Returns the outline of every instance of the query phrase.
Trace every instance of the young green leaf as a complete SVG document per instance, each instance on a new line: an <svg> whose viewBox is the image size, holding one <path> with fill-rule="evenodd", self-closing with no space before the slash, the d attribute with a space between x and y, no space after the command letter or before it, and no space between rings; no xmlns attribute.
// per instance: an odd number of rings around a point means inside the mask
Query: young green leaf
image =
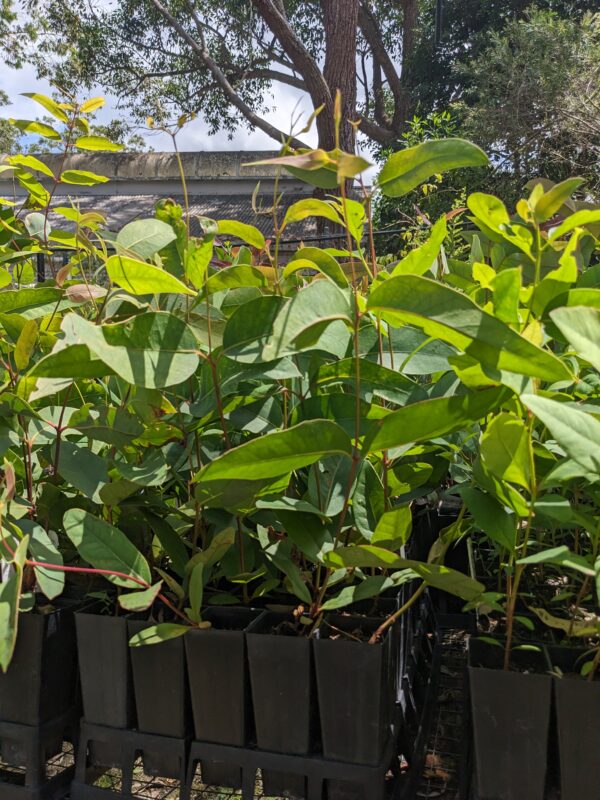
<svg viewBox="0 0 600 800"><path fill-rule="evenodd" d="M263 250L266 244L264 235L254 226L232 220L218 220L218 234L222 236L231 236L247 243L259 250Z"/></svg>
<svg viewBox="0 0 600 800"><path fill-rule="evenodd" d="M75 147L82 150L88 151L119 152L123 150L124 146L114 142L104 136L95 135L79 137L75 142Z"/></svg>
<svg viewBox="0 0 600 800"><path fill-rule="evenodd" d="M87 186L92 186L100 183L104 183L108 182L109 178L87 171L70 169L63 172L60 177L61 182L69 184Z"/></svg>
<svg viewBox="0 0 600 800"><path fill-rule="evenodd" d="M412 529L412 513L409 505L402 505L384 513L380 518L378 522L374 533L371 539L371 544L383 547L390 550L398 550L407 542L410 537Z"/></svg>
<svg viewBox="0 0 600 800"><path fill-rule="evenodd" d="M119 605L124 609L130 612L141 612L152 606L161 590L162 586L162 580L149 588L139 591L119 595Z"/></svg>
<svg viewBox="0 0 600 800"><path fill-rule="evenodd" d="M114 255L107 260L105 267L110 280L134 295L161 294L181 294L196 297L196 292L188 287L168 272L156 266L127 257Z"/></svg>
<svg viewBox="0 0 600 800"><path fill-rule="evenodd" d="M401 260L395 265L392 271L392 276L407 274L423 275L433 267L439 255L442 245L447 234L447 226L445 216L441 216L432 228L430 238L423 244L412 250Z"/></svg>
<svg viewBox="0 0 600 800"><path fill-rule="evenodd" d="M153 625L139 631L130 638L129 643L130 647L135 647L158 644L184 635L190 628L184 625L172 623L162 623Z"/></svg>
<svg viewBox="0 0 600 800"><path fill-rule="evenodd" d="M530 489L535 476L531 475L531 464L533 460L531 436L528 428L521 418L509 413L502 413L495 416L488 425L482 436L480 447L480 455L487 469L499 479L515 483L526 489Z"/></svg>

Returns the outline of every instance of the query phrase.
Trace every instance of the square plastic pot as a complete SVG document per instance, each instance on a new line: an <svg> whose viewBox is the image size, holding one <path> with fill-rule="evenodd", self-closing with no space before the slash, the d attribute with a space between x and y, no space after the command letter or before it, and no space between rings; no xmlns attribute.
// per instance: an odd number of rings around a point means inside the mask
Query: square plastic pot
<svg viewBox="0 0 600 800"><path fill-rule="evenodd" d="M559 667L564 674L564 678L554 678L553 683L556 713L561 782L561 800L596 800L599 794L600 778L599 734L600 726L600 681L596 680L592 682L582 679L579 674L585 650L573 648L548 647L552 664Z"/></svg>
<svg viewBox="0 0 600 800"><path fill-rule="evenodd" d="M6 674L0 673L0 717L2 721L38 726L68 712L75 704L77 687L77 658L74 616L71 608L59 608L51 613L43 614L33 612L20 614L17 639L13 658Z"/></svg>
<svg viewBox="0 0 600 800"><path fill-rule="evenodd" d="M185 739L191 732L191 719L183 638L179 637L156 644L130 648L133 682L138 729L142 732L178 739ZM181 770L179 759L174 759L166 752L146 750L144 754L144 766L146 773L163 777L179 778ZM130 637L156 623L149 621L128 619L128 637Z"/></svg>
<svg viewBox="0 0 600 800"><path fill-rule="evenodd" d="M194 724L194 737L197 741L244 747L248 744L252 733L252 709L250 696L246 646L244 631L262 612L253 609L224 607L209 609L202 617L213 625L210 629L189 631L184 637ZM205 784L241 788L242 776L239 766L202 762L202 779Z"/></svg>
<svg viewBox="0 0 600 800"><path fill-rule="evenodd" d="M97 608L86 611L81 611L75 614L79 665L84 717L88 722L122 729L135 727L135 713L127 619L109 614L99 614Z"/></svg>
<svg viewBox="0 0 600 800"><path fill-rule="evenodd" d="M502 670L503 649L472 638L469 643L468 663L470 699L478 796L480 800L544 800L547 766L552 683L551 677L546 674L547 666L542 654L522 651L513 652L512 663L515 671Z"/></svg>
<svg viewBox="0 0 600 800"><path fill-rule="evenodd" d="M285 623L293 621L292 614L265 612L250 625L246 634L250 672L252 700L258 748L269 751L297 755L307 755L314 749L315 737L315 716L316 698L311 641L306 637L285 634ZM262 774L264 794L268 796L287 795L304 798L306 791L306 782L303 776L264 770Z"/></svg>
<svg viewBox="0 0 600 800"><path fill-rule="evenodd" d="M398 642L393 629L388 631L381 643L370 645L367 641L383 620L346 615L326 615L314 644L319 713L324 757L353 764L377 765L381 762L392 732L393 713L396 697ZM328 797L337 800L353 800L361 796L361 786L348 781L330 780L327 783ZM345 636L341 632L354 636L360 631L359 641Z"/></svg>

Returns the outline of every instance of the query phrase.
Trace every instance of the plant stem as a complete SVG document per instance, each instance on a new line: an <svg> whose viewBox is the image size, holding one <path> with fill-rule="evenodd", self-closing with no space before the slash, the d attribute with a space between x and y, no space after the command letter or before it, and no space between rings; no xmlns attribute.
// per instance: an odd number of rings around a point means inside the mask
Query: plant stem
<svg viewBox="0 0 600 800"><path fill-rule="evenodd" d="M379 642L387 629L397 621L421 596L426 588L426 584L423 581L420 586L404 605L382 623L373 634L369 640L368 644L375 644Z"/></svg>

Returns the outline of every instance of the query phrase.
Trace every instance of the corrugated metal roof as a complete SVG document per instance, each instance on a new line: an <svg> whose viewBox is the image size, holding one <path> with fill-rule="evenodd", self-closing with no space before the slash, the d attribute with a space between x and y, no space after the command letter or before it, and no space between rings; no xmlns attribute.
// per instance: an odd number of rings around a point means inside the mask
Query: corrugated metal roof
<svg viewBox="0 0 600 800"><path fill-rule="evenodd" d="M211 196L191 195L189 201L193 235L201 235L201 228L197 217L208 217L214 219L231 219L256 226L267 239L274 238L273 197L269 195L258 195L253 203L251 195L226 195L220 194ZM97 211L107 219L107 228L112 231L118 231L126 224L136 219L152 217L156 203L164 198L160 195L100 195L96 196L78 196L70 197L70 203L82 211ZM339 232L327 241L328 237L317 229L317 222L315 218L310 218L297 223L293 223L286 227L282 243L289 243L290 247L302 240L332 244L332 239L339 239ZM283 193L278 208L278 221L282 221L286 211L294 202L307 198L306 194ZM69 202L63 197L58 197L53 200L52 206L66 206ZM64 229L70 227L65 221L55 217L54 224ZM183 196L172 198L183 205Z"/></svg>

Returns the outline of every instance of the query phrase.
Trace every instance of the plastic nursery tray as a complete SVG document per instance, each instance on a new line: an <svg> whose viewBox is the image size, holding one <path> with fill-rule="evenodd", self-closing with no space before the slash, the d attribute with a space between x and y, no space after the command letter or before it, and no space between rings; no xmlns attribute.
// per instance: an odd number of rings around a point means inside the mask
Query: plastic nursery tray
<svg viewBox="0 0 600 800"><path fill-rule="evenodd" d="M58 800L65 797L73 776L79 724L79 713L75 711L59 716L39 726L22 725L17 723L0 721L0 800Z"/></svg>

